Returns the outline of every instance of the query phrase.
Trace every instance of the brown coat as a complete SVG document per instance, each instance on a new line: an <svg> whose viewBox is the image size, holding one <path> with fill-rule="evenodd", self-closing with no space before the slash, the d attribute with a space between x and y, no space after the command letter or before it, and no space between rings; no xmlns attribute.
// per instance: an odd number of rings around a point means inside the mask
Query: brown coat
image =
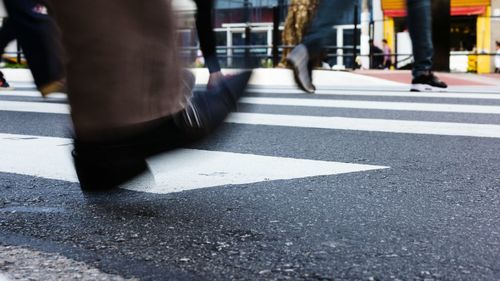
<svg viewBox="0 0 500 281"><path fill-rule="evenodd" d="M185 96L180 89L180 70L175 35L175 21L170 0L51 0L51 4L63 34L63 42L68 58L66 63L69 101L72 109L72 118L78 139L99 140L116 137L120 134L127 134L125 127L139 130L143 124L172 114L182 109Z"/></svg>

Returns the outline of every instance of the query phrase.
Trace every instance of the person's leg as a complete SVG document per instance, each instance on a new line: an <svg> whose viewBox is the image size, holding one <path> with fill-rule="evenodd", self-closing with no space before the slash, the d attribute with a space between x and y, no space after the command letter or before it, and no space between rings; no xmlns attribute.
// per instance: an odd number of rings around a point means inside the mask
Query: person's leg
<svg viewBox="0 0 500 281"><path fill-rule="evenodd" d="M414 58L413 76L416 77L423 74L429 73L432 69L433 46L432 37L431 0L407 0L408 25L412 43Z"/></svg>
<svg viewBox="0 0 500 281"><path fill-rule="evenodd" d="M447 86L444 82L440 81L432 72L432 68L433 64L432 60L434 52L432 38L432 27L431 0L407 0L407 9L409 30L412 42L412 46L414 57L414 64L412 72L413 77L411 91L443 91Z"/></svg>
<svg viewBox="0 0 500 281"><path fill-rule="evenodd" d="M52 0L52 6L57 20L63 34L62 39L68 58L66 66L69 100L72 110L72 117L77 138L81 140L103 140L109 133L109 138L115 137L115 131L123 132L122 127L128 127L132 124L139 124L171 115L181 110L187 94L180 91L181 83L181 75L174 31L175 22L168 1L156 0L141 1L129 0ZM91 15L81 11L90 11Z"/></svg>
<svg viewBox="0 0 500 281"><path fill-rule="evenodd" d="M15 33L12 24L6 17L3 21L2 26L0 30L0 61L8 44L15 39ZM4 73L0 71L0 90L9 90L14 89L9 86L10 85L5 78Z"/></svg>
<svg viewBox="0 0 500 281"><path fill-rule="evenodd" d="M0 30L0 58L4 53L5 49L9 43L13 41L16 37L14 26L13 26L11 21L7 18L6 17L3 21L2 26Z"/></svg>
<svg viewBox="0 0 500 281"><path fill-rule="evenodd" d="M12 25L18 40L28 61L29 66L33 74L36 84L39 89L44 87L53 82L61 80L64 76L60 48L58 44L57 31L55 24L51 18L47 15L39 13L33 10L37 4L34 0L4 0L5 6L9 15L9 21Z"/></svg>
<svg viewBox="0 0 500 281"><path fill-rule="evenodd" d="M200 43L200 46L208 68L211 73L220 71L220 67L219 63L217 59L216 48L216 43L215 34L213 30L213 21L212 16L213 4L213 0L195 0L197 8L196 19L196 26Z"/></svg>
<svg viewBox="0 0 500 281"><path fill-rule="evenodd" d="M235 107L250 77L248 73L226 80L214 90L192 94L189 82L181 81L182 72L180 67L175 37L175 20L168 0L150 0L146 1L128 0L53 0L52 5L63 34L63 42L69 58L67 65L68 99L72 109L71 115L75 130L75 148L73 154L76 170L83 190L96 191L108 190L132 178L146 169L145 158L164 151L184 145L189 141L198 139L211 133ZM80 11L92 11L92 17Z"/></svg>
<svg viewBox="0 0 500 281"><path fill-rule="evenodd" d="M328 40L334 33L333 25L336 23L337 19L332 16L332 11L335 11L337 5L336 1L328 0L320 0L317 8L316 13L307 32L302 41L302 42L306 47L308 51L310 58L315 58L320 56Z"/></svg>
<svg viewBox="0 0 500 281"><path fill-rule="evenodd" d="M308 30L301 43L294 48L287 58L288 63L293 67L295 81L301 89L308 93L315 93L315 87L312 82L312 60L320 57L328 39L333 33L333 26L336 20L331 13L338 3L331 0L320 0L314 17Z"/></svg>
<svg viewBox="0 0 500 281"><path fill-rule="evenodd" d="M216 40L215 33L213 29L213 20L212 16L214 0L194 0L197 6L196 21L196 26L201 48L205 61L205 62L210 74L208 83L208 87L215 87L223 78L219 62L216 51Z"/></svg>

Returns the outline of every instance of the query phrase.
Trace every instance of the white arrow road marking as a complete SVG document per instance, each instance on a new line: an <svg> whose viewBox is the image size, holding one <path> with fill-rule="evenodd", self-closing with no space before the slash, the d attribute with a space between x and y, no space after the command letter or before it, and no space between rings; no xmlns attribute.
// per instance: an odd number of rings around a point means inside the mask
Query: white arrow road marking
<svg viewBox="0 0 500 281"><path fill-rule="evenodd" d="M123 188L145 192L162 194L216 186L245 184L268 181L312 177L384 169L390 167L299 159L224 152L184 149L179 149L147 160L152 174L145 174L124 185ZM70 139L6 134L0 134L0 154L3 158L0 162L0 172L20 174L72 182L77 182L70 153L72 146Z"/></svg>
<svg viewBox="0 0 500 281"><path fill-rule="evenodd" d="M254 98L249 97L240 99L240 103L267 105L290 106L311 107L334 108L366 109L379 110L417 111L434 112L463 113L497 114L500 114L500 106L467 105L459 104L420 103L402 102L389 102L367 101L343 100L306 99L286 98Z"/></svg>

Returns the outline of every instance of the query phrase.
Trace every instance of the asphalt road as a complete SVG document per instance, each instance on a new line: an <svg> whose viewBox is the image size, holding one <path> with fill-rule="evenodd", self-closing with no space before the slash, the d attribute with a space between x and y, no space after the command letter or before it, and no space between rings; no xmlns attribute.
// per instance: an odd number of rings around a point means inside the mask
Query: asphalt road
<svg viewBox="0 0 500 281"><path fill-rule="evenodd" d="M267 156L278 161L272 168L285 174L281 180L259 180L259 176L249 183L205 187L201 182L197 188L178 192L154 192L123 189L111 194L84 195L75 180L59 180L21 168L11 169L9 165L25 158L21 150L6 158L2 157L0 168L0 244L11 259L0 256L0 278L26 278L51 266L55 269L41 275L46 280L64 280L65 270L72 267L75 280L84 278L107 280L133 279L148 280L500 280L500 123L500 94L488 93L486 98L474 98L475 90L468 88L466 97L447 96L456 92L434 97L419 97L408 93L362 89L355 95L348 90L330 90L314 96L297 93L287 89L250 91L248 97L320 101L320 106L299 106L247 103L240 105L240 113L299 117L314 124L328 117L343 117L348 127L351 121L383 120L367 128L328 128L323 125L313 126L288 124L276 126L238 120L225 124L212 138L188 148L196 150ZM44 100L34 96L19 96L14 92L0 93L0 146L11 147L11 140L23 136L70 138L71 128L68 115L33 111L8 108L13 101L65 105L65 99ZM280 164L280 159L315 160L309 164L337 162L386 168L303 177L300 164L296 171L289 171ZM348 108L323 107L329 101L367 101L371 104L386 103L426 103L423 110L392 109L390 104L386 109ZM439 109L442 104L477 106L469 109L487 109L487 113L447 112ZM67 168L49 157L40 163L42 171ZM400 133L401 123L390 125L390 121L413 121L415 132ZM252 163L233 161L231 166L246 165L241 171L253 171ZM450 124L463 128L463 133L447 131ZM33 263L27 266L18 261L31 259ZM32 149L45 150L44 145ZM209 159L199 158L200 164ZM40 255L43 262L35 262Z"/></svg>

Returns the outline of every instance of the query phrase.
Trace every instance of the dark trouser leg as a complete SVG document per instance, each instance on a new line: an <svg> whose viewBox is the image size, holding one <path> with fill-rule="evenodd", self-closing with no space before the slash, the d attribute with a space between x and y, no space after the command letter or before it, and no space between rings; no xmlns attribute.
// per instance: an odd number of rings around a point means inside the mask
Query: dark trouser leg
<svg viewBox="0 0 500 281"><path fill-rule="evenodd" d="M6 17L3 22L2 27L0 30L0 59L4 52L6 47L9 43L15 39L15 32L12 23ZM7 80L6 82L4 75L0 70L0 80L2 83L1 87L8 86Z"/></svg>
<svg viewBox="0 0 500 281"><path fill-rule="evenodd" d="M36 13L33 9L36 4L33 0L4 0L5 6L9 15L9 20L13 26L18 40L23 50L35 80L36 85L40 87L57 80L62 79L64 75L61 57L61 50L58 43L57 29L52 19L47 15Z"/></svg>
<svg viewBox="0 0 500 281"><path fill-rule="evenodd" d="M75 147L73 154L77 173L82 189L100 191L111 189L132 178L146 169L145 158L186 144L211 133L236 106L238 98L242 95L250 77L248 73L230 78L212 91L196 93L191 97L191 88L187 93L181 86L181 70L176 46L175 23L170 0L52 0L52 4L62 31L65 50L69 56L67 65L68 97L72 110L71 115L75 130ZM86 10L92 10L93 17L81 12Z"/></svg>
<svg viewBox="0 0 500 281"><path fill-rule="evenodd" d="M332 16L332 12L335 11L337 4L335 1L329 0L321 0L319 3L316 14L307 33L304 38L302 43L307 47L309 54L310 58L315 58L321 55L321 53L327 43L327 39L333 35L334 31L333 26L337 20L336 18Z"/></svg>
<svg viewBox="0 0 500 281"><path fill-rule="evenodd" d="M2 26L0 30L0 56L4 54L5 49L9 43L13 41L16 37L14 26L13 26L11 21L7 18L3 20L3 22Z"/></svg>
<svg viewBox="0 0 500 281"><path fill-rule="evenodd" d="M431 0L407 0L408 20L410 34L412 41L413 52L415 60L412 75L416 77L423 74L427 74L432 68L433 47L432 36Z"/></svg>
<svg viewBox="0 0 500 281"><path fill-rule="evenodd" d="M216 41L215 34L213 30L213 20L212 16L213 8L213 0L195 0L197 6L196 23L200 45L205 61L210 73L212 73L220 71L220 66L217 58L216 49Z"/></svg>

